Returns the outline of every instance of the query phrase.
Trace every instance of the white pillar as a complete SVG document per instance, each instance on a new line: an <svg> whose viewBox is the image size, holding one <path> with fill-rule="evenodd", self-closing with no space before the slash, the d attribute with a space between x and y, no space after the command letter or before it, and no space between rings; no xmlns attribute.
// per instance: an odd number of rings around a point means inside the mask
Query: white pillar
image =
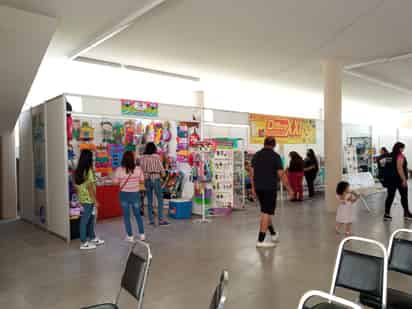
<svg viewBox="0 0 412 309"><path fill-rule="evenodd" d="M14 131L10 132L7 132L2 135L0 139L0 156L1 160L0 164L1 170L0 176L1 178L1 182L0 219L13 219L17 218L17 180L16 161L16 157L15 140Z"/></svg>
<svg viewBox="0 0 412 309"><path fill-rule="evenodd" d="M204 138L204 92L202 91L196 91L195 93L195 97L196 107L198 107L200 112L200 135L202 141Z"/></svg>
<svg viewBox="0 0 412 309"><path fill-rule="evenodd" d="M325 156L325 168L326 182L325 197L326 209L332 212L336 211L338 204L336 197L336 185L341 180L342 174L342 88L342 67L337 61L326 61L322 64L324 79L324 120Z"/></svg>

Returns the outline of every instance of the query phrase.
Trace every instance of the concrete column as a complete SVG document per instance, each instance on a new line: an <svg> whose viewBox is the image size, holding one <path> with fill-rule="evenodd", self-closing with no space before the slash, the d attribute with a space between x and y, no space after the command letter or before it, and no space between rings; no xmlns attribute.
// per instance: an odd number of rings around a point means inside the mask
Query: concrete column
<svg viewBox="0 0 412 309"><path fill-rule="evenodd" d="M17 218L17 181L15 140L14 131L8 132L1 136L0 141L1 141L0 146L1 150L0 161L1 173L0 171L1 182L0 217L2 219L13 219Z"/></svg>
<svg viewBox="0 0 412 309"><path fill-rule="evenodd" d="M325 198L326 208L328 211L335 212L339 203L336 198L336 184L341 180L342 174L342 89L342 67L337 61L325 61L322 65L324 80L324 114L325 162L325 171L326 181Z"/></svg>

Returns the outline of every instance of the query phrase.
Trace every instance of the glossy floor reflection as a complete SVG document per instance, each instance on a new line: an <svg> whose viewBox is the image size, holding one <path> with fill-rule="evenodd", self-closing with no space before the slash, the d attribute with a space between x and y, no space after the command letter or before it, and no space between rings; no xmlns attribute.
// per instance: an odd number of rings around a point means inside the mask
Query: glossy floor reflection
<svg viewBox="0 0 412 309"><path fill-rule="evenodd" d="M231 217L213 219L211 224L197 225L189 221L173 221L171 226L157 229L148 228L147 235L153 250L154 257L146 294L145 308L154 309L208 308L209 300L220 271L225 267L230 273L229 293L227 308L280 308L296 308L300 296L306 291L312 289L329 290L337 246L340 240L334 233L334 215L323 211L323 199L318 199L300 204L287 203L277 211L276 224L280 231L281 241L276 249L255 249L255 243L257 235L258 211L253 205L247 211L237 212ZM121 220L117 219L100 223L97 228L99 233L107 242L105 246L93 252L79 252L77 242L67 245L62 241L23 222L0 224L0 308L51 308L75 308L100 302L111 301L117 293L121 274L128 251L128 244L121 240L124 234ZM383 204L379 197L369 201L373 211L370 215L361 207L357 208L358 219L354 226L354 234L381 240L386 246L391 230L408 225L401 219L401 209L399 205L394 206L394 221L388 224L382 222ZM412 279L391 276L391 285L412 291ZM123 297L120 308L136 308L135 304L131 298Z"/></svg>

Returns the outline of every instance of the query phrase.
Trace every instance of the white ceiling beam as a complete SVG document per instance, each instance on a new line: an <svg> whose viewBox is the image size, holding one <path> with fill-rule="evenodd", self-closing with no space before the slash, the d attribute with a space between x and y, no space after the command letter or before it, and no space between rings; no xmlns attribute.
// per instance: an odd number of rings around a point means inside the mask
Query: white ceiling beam
<svg viewBox="0 0 412 309"><path fill-rule="evenodd" d="M93 39L88 42L84 45L76 49L71 53L69 55L69 59L72 60L84 54L120 33L131 26L140 18L162 4L167 0L154 0L143 7L135 11L125 18L109 29L99 34Z"/></svg>
<svg viewBox="0 0 412 309"><path fill-rule="evenodd" d="M396 56L387 58L380 58L365 62L350 65L346 66L345 67L346 70L350 70L357 69L368 66L378 64L383 64L398 61L408 60L408 59L412 58L412 53L407 53L400 55Z"/></svg>
<svg viewBox="0 0 412 309"><path fill-rule="evenodd" d="M353 71L346 69L342 71L346 74L365 80L387 88L393 89L404 93L408 95L412 95L412 89L411 89L397 85L393 83L382 80L369 75Z"/></svg>

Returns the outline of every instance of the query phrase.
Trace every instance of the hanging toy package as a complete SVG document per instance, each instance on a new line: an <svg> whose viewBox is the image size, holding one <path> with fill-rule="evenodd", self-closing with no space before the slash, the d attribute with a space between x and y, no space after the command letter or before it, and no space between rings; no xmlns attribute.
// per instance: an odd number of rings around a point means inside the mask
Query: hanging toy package
<svg viewBox="0 0 412 309"><path fill-rule="evenodd" d="M94 139L94 128L90 126L88 121L83 121L81 125L80 131L80 135L79 140L84 141L93 141Z"/></svg>
<svg viewBox="0 0 412 309"><path fill-rule="evenodd" d="M111 122L109 121L104 121L102 122L101 123L102 133L103 137L102 142L105 143L112 143L113 141L113 126Z"/></svg>

